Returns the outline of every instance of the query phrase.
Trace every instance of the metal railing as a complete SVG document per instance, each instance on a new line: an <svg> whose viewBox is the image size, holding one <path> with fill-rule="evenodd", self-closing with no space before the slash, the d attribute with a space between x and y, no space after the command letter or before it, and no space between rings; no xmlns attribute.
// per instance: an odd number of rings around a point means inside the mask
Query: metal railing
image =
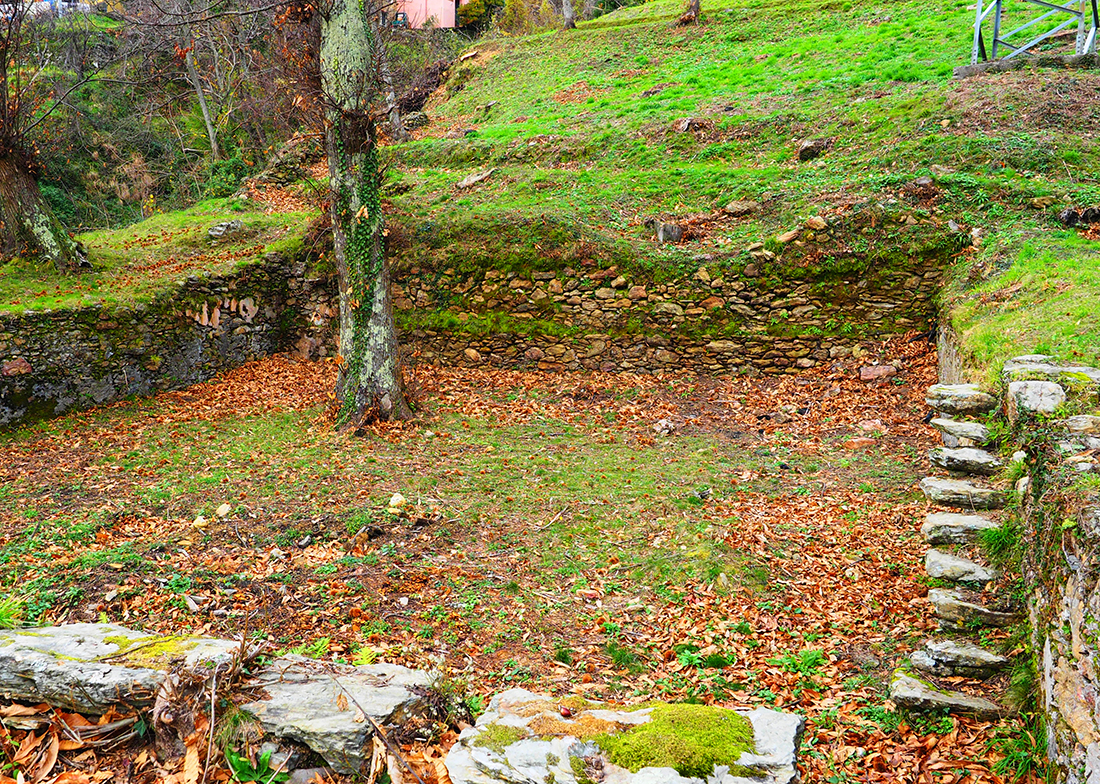
<svg viewBox="0 0 1100 784"><path fill-rule="evenodd" d="M1006 33L1002 33L1002 8L1005 0L993 0L983 7L983 0L977 0L971 63L998 59L1000 47L1010 51L1000 59L1010 59L1023 54L1033 54L1032 49L1076 22L1078 27L1075 45L1075 54L1096 54L1097 30L1100 25L1096 0L1070 0L1062 5L1042 0L1014 0L1014 8L1019 8L1022 1L1046 10L1045 12ZM1021 40L1017 36L1058 14L1065 14L1069 16L1051 28L1021 43L1014 43L1010 39ZM991 15L993 19L991 51L987 53L983 26Z"/></svg>

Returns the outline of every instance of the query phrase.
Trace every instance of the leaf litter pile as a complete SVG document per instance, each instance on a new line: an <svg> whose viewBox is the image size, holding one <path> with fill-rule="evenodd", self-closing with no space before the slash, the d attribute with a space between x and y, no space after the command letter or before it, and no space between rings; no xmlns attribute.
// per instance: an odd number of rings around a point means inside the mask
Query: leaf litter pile
<svg viewBox="0 0 1100 784"><path fill-rule="evenodd" d="M805 781L998 782L1005 741L1025 731L1018 721L900 713L885 697L894 664L934 633L918 531L926 506L915 491L935 434L924 422L923 392L935 379L935 353L920 335L865 346L868 355L804 373L770 378L532 372L414 366L406 374L420 407L413 422L379 425L360 437L335 435L329 410L336 366L272 357L179 392L78 414L1 437L0 581L36 624L106 620L153 632L261 639L272 652L293 652L336 662L386 661L441 671L457 688L485 696L510 687L628 702L688 699L733 707L767 705L801 713L810 720L800 759ZM28 781L149 781L165 774L141 742L123 737L110 746L66 746L121 717L74 719L43 708L13 705L4 709L3 758ZM438 761L455 734L445 732L405 751L429 784L446 779ZM882 382L859 382L859 366L877 361L893 363L899 374ZM225 756L215 749L203 780L226 780ZM34 727L7 719L33 709Z"/></svg>

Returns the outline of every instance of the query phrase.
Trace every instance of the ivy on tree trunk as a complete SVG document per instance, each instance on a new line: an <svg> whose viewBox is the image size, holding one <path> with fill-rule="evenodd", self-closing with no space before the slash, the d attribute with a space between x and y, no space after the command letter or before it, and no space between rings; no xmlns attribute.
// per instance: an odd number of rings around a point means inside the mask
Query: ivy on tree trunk
<svg viewBox="0 0 1100 784"><path fill-rule="evenodd" d="M379 159L371 107L378 90L379 41L372 20L374 12L368 0L330 0L322 11L320 64L325 107L326 146L329 160L331 213L340 296L340 370L337 391L340 408L337 421L342 430L353 430L370 420L405 418L411 416L402 385L390 285L390 274L384 251L384 223L379 196Z"/></svg>

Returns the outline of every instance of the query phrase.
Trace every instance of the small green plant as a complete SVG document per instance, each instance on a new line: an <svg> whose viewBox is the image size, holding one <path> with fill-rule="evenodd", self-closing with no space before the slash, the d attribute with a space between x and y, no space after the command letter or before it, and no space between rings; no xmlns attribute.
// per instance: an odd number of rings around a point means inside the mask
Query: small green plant
<svg viewBox="0 0 1100 784"><path fill-rule="evenodd" d="M790 673L796 673L806 676L811 676L817 673L820 667L829 660L821 650L806 649L797 655L787 654L767 660L769 664L780 667L784 671Z"/></svg>
<svg viewBox="0 0 1100 784"><path fill-rule="evenodd" d="M254 763L246 756L240 754L232 749L226 749L225 754L227 762L236 780L242 782L286 782L290 777L290 772L282 770L276 771L271 764L272 750L265 751Z"/></svg>
<svg viewBox="0 0 1100 784"><path fill-rule="evenodd" d="M26 615L25 601L17 597L11 596L0 599L0 629L12 629L17 628L23 625Z"/></svg>
<svg viewBox="0 0 1100 784"><path fill-rule="evenodd" d="M1021 552L1020 524L1016 517L1008 517L1000 527L982 529L979 533L979 543L983 552L995 566L1000 568L1011 567L1019 563Z"/></svg>
<svg viewBox="0 0 1100 784"><path fill-rule="evenodd" d="M609 641L606 646L606 651L613 664L618 668L627 670L628 672L635 673L641 672L645 669L638 654L632 650L613 641Z"/></svg>
<svg viewBox="0 0 1100 784"><path fill-rule="evenodd" d="M992 765L994 772L1012 782L1025 781L1048 781L1045 761L1047 757L1046 733L1043 727L1041 717L1037 714L1033 714L1028 717L1027 726L1019 729L999 729L990 747L1004 757Z"/></svg>
<svg viewBox="0 0 1100 784"><path fill-rule="evenodd" d="M559 643L555 645L553 655L553 660L557 661L563 664L570 665L573 661L573 654L572 650L563 644Z"/></svg>

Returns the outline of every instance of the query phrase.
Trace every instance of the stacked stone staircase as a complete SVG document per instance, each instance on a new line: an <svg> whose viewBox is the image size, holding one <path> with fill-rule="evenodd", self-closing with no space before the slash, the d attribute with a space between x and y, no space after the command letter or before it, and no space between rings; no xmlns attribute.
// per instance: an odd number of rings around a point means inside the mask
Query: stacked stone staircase
<svg viewBox="0 0 1100 784"><path fill-rule="evenodd" d="M929 457L933 467L949 474L950 478L929 475L919 483L922 491L932 504L953 510L929 512L920 531L929 547L924 560L928 575L952 586L930 589L928 597L943 633L970 633L982 626L1007 626L1020 620L1019 615L985 604L981 590L1001 577L994 568L948 550L975 544L982 531L999 528L1000 524L992 514L1005 505L1006 492L989 484L987 479L1004 468L1001 460L987 449L992 435L983 424L968 418L995 410L999 401L974 385L935 385L929 389L926 400L937 414L930 423L941 432L944 446L932 450ZM990 700L938 687L931 679L957 677L986 679L1005 669L1010 663L1007 658L984 649L970 641L947 636L929 640L894 672L891 684L891 699L899 706L915 709L947 708L986 717L1002 716L1004 709Z"/></svg>

